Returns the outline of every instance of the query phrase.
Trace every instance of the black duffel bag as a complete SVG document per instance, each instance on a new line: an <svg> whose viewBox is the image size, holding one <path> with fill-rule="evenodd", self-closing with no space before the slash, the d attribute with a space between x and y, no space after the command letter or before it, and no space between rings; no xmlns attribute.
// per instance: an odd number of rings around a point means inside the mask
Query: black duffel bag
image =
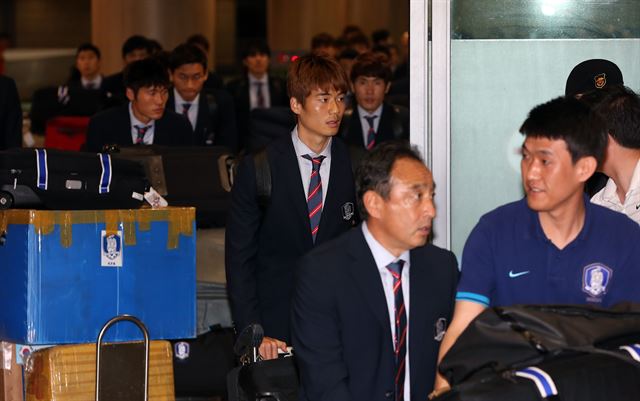
<svg viewBox="0 0 640 401"><path fill-rule="evenodd" d="M634 400L640 398L640 354L632 358L634 345L640 352L640 304L620 304L610 309L587 306L559 305L530 305L488 308L472 321L443 359L439 369L452 386L452 390L440 396L436 400L494 401L515 399L524 400L556 399L561 400ZM611 397L602 398L601 394L607 394Z"/></svg>
<svg viewBox="0 0 640 401"><path fill-rule="evenodd" d="M143 206L145 192L149 190L149 184L142 165L134 161L117 159L105 154L47 149L13 149L0 152L0 209L19 208L39 208L63 210L114 209L133 209Z"/></svg>

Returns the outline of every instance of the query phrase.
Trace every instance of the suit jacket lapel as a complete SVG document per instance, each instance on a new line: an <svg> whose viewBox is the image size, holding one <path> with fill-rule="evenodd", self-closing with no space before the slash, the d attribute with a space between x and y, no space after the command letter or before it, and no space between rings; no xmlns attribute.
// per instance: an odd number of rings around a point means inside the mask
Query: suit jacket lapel
<svg viewBox="0 0 640 401"><path fill-rule="evenodd" d="M296 153L290 136L285 140L277 142L276 149L281 156L276 158L276 163L278 163L283 176L285 178L284 183L287 187L283 190L289 194L295 210L296 215L303 221L301 227L310 227L305 231L310 244L312 241L306 198L303 185Z"/></svg>
<svg viewBox="0 0 640 401"><path fill-rule="evenodd" d="M119 142L124 144L133 145L134 143L132 135L132 124L129 112L129 106L127 102L127 105L123 107L123 111L121 114L122 117L119 120L117 124L119 128L117 130L121 138Z"/></svg>
<svg viewBox="0 0 640 401"><path fill-rule="evenodd" d="M420 247L410 252L410 285L409 328L409 356L410 360L414 359L420 353L424 351L425 344L434 336L432 329L426 323L433 320L428 317L434 313L429 304L429 297L424 296L425 293L429 293L431 286L436 285L429 277L432 266L430 264L424 252L424 248ZM412 395L417 390L412 379ZM409 367L417 365L410 362Z"/></svg>
<svg viewBox="0 0 640 401"><path fill-rule="evenodd" d="M201 91L198 106L198 112L196 121L196 125L194 129L195 137L195 143L199 145L204 143L205 138L208 131L210 129L209 124L209 109L207 97L205 93Z"/></svg>
<svg viewBox="0 0 640 401"><path fill-rule="evenodd" d="M349 267L349 271L352 276L354 284L357 287L373 313L382 326L388 341L389 347L392 348L391 330L390 325L389 314L381 278L371 251L368 246L364 237L361 226L350 230L349 241L346 245L352 258L352 262Z"/></svg>
<svg viewBox="0 0 640 401"><path fill-rule="evenodd" d="M393 113L392 106L384 102L377 132L378 143L384 140L389 140L394 139L393 124L392 126Z"/></svg>
<svg viewBox="0 0 640 401"><path fill-rule="evenodd" d="M341 196L344 200L344 195L347 180L352 180L350 172L350 163L343 145L339 143L337 138L333 138L331 146L331 162L329 180L329 187L323 187L323 191L327 191L324 203L318 232L316 242L323 240L327 232L332 232L335 230L329 230L330 227L338 222L341 217L341 210L342 205L338 202Z"/></svg>
<svg viewBox="0 0 640 401"><path fill-rule="evenodd" d="M363 131L360 117L357 105L354 105L353 111L350 120L348 135L349 135L349 143L358 147L365 147L363 136Z"/></svg>

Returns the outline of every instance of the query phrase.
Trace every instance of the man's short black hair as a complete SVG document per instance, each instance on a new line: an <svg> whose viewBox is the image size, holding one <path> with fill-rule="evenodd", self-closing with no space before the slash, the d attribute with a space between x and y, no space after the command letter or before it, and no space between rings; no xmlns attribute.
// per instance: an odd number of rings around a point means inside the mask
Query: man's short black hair
<svg viewBox="0 0 640 401"><path fill-rule="evenodd" d="M271 51L267 43L263 40L253 40L248 43L245 47L242 54L242 59L259 54L265 54L270 57L271 55Z"/></svg>
<svg viewBox="0 0 640 401"><path fill-rule="evenodd" d="M385 83L389 83L392 78L392 73L388 63L388 59L386 59L382 56L371 52L366 52L361 54L356 58L351 70L350 77L352 83L355 83L356 79L361 76L368 77L373 77L382 79Z"/></svg>
<svg viewBox="0 0 640 401"><path fill-rule="evenodd" d="M391 35L389 31L386 29L379 29L374 31L371 35L374 45L378 44L389 39Z"/></svg>
<svg viewBox="0 0 640 401"><path fill-rule="evenodd" d="M126 55L138 49L143 49L147 51L147 52L151 54L151 45L149 41L146 37L139 35L133 35L128 38L123 44L122 49L122 56L124 59Z"/></svg>
<svg viewBox="0 0 640 401"><path fill-rule="evenodd" d="M210 45L209 41L204 35L200 34L194 34L190 36L187 39L185 43L202 47L207 53L210 49Z"/></svg>
<svg viewBox="0 0 640 401"><path fill-rule="evenodd" d="M604 122L607 132L617 143L626 148L640 149L640 97L632 90L622 85L607 85L606 87L586 93L579 99L591 105L593 110Z"/></svg>
<svg viewBox="0 0 640 401"><path fill-rule="evenodd" d="M193 44L188 44L184 43L177 46L171 53L169 59L169 67L172 72L181 66L187 64L201 64L205 73L207 70L207 57L204 53L201 48Z"/></svg>
<svg viewBox="0 0 640 401"><path fill-rule="evenodd" d="M363 197L366 192L371 190L377 193L384 199L388 199L391 189L391 172L396 161L405 158L424 163L417 149L404 140L393 140L380 143L364 156L357 169L355 175L356 195L359 212L362 219L368 220L368 213L364 205Z"/></svg>
<svg viewBox="0 0 640 401"><path fill-rule="evenodd" d="M96 56L99 60L101 57L101 53L98 47L91 43L86 42L88 43L84 43L79 46L78 47L76 53L76 57L78 56L80 52L85 51L92 51Z"/></svg>
<svg viewBox="0 0 640 401"><path fill-rule="evenodd" d="M527 137L544 138L555 140L564 140L574 163L583 157L592 156L600 163L603 157L606 146L606 131L603 121L596 114L592 112L587 104L570 96L563 96L537 106L530 111L529 115L520 128L520 132Z"/></svg>
<svg viewBox="0 0 640 401"><path fill-rule="evenodd" d="M334 46L335 40L333 36L326 32L322 32L317 34L312 37L311 44L311 49L314 50L321 47L329 47Z"/></svg>
<svg viewBox="0 0 640 401"><path fill-rule="evenodd" d="M166 68L161 62L154 58L149 58L141 60L135 61L126 66L124 72L124 81L125 87L133 90L136 95L139 89L145 87L161 87L168 88L170 84L168 73Z"/></svg>

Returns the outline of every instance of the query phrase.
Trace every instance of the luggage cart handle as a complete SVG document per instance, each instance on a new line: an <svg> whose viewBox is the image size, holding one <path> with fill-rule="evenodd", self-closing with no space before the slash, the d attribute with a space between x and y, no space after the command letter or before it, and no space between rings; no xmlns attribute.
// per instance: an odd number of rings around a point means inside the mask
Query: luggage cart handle
<svg viewBox="0 0 640 401"><path fill-rule="evenodd" d="M145 352L145 363L144 386L144 400L148 401L148 385L149 363L149 354L150 344L148 330L141 320L134 316L126 314L123 314L110 319L103 327L99 333L96 345L96 385L95 400L99 401L100 368L100 364L102 344L103 337L109 328L115 324L124 321L128 321L136 325L140 330L144 336Z"/></svg>

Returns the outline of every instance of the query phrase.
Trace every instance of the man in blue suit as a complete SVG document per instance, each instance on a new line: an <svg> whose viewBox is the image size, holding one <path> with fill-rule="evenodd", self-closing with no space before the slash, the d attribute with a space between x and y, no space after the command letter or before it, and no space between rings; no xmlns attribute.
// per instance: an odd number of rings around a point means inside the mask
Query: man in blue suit
<svg viewBox="0 0 640 401"><path fill-rule="evenodd" d="M348 80L344 71L336 61L325 56L307 55L289 64L288 84L291 111L297 115L297 123L293 130L268 145L265 150L243 158L234 184L225 240L225 261L227 285L234 322L238 331L254 322L263 325L265 336L259 351L264 358L275 358L279 349L285 350L290 340L290 307L296 261L314 247L343 233L355 224L355 193L352 170L347 147L336 135L344 112L344 97L348 87ZM263 193L266 185L270 194Z"/></svg>
<svg viewBox="0 0 640 401"><path fill-rule="evenodd" d="M438 349L452 312L458 275L456 258L452 253L427 243L435 213L433 177L416 151L403 141L388 141L377 146L365 156L356 173L356 190L358 207L365 222L360 227L316 248L301 259L298 267L292 307L292 332L294 349L300 371L303 397L311 401L342 401L425 400L431 389L435 375Z"/></svg>

